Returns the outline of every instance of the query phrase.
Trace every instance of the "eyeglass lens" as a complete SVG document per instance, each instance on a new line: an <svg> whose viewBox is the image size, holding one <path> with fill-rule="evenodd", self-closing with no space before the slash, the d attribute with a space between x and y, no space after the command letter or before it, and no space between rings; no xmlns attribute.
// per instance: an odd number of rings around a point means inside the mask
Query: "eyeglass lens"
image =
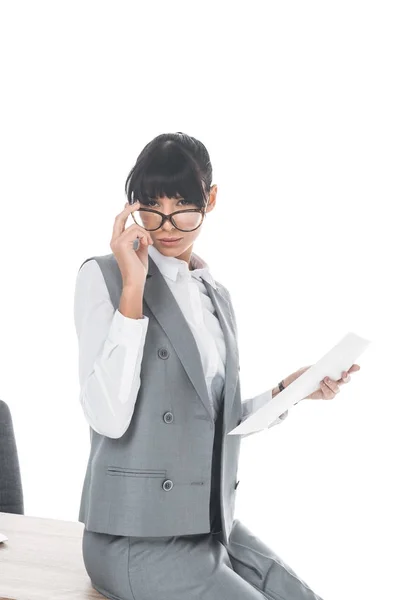
<svg viewBox="0 0 400 600"><path fill-rule="evenodd" d="M202 218L202 214L199 212L184 212L173 215L172 219L175 227L184 231L190 231L196 228L200 225ZM158 214L139 210L132 213L137 224L143 227L147 230L155 230L160 227L162 220L162 216Z"/></svg>

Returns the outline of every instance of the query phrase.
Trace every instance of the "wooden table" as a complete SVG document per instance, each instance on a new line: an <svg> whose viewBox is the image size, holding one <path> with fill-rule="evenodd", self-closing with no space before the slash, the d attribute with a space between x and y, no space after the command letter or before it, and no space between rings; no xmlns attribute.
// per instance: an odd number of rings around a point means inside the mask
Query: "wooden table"
<svg viewBox="0 0 400 600"><path fill-rule="evenodd" d="M10 539L0 544L0 600L96 600L104 599L105 597L92 588L90 579L85 569L82 554L82 537L84 525L82 523L21 515L0 512L0 531Z"/></svg>

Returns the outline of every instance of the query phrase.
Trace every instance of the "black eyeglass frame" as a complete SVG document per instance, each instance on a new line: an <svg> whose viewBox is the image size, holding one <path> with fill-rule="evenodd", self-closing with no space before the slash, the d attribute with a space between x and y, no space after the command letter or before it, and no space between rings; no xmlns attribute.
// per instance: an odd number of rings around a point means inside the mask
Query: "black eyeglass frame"
<svg viewBox="0 0 400 600"><path fill-rule="evenodd" d="M141 208L131 213L134 220L136 224L140 225L135 218L135 213L140 211L144 212L148 212L155 213L161 216L162 220L160 225L154 229L148 229L144 227L147 231L155 231L163 226L165 221L170 221L174 227L180 231L187 232L194 231L199 228L202 224L206 215L206 209L208 204L208 200L205 208L195 209L188 209L184 210L176 211L167 215L159 211L152 209ZM187 230L182 229L176 226L175 222L173 220L173 215L181 213L187 213L189 212L199 212L203 215L201 221L198 226L193 229Z"/></svg>

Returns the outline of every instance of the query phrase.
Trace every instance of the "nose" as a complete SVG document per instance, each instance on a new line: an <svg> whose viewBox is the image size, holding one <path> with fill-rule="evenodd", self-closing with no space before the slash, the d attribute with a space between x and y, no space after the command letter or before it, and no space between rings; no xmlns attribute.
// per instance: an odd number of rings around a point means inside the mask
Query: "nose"
<svg viewBox="0 0 400 600"><path fill-rule="evenodd" d="M170 230L175 230L175 228L172 223L168 220L166 220L161 228L161 230L168 232L172 231Z"/></svg>

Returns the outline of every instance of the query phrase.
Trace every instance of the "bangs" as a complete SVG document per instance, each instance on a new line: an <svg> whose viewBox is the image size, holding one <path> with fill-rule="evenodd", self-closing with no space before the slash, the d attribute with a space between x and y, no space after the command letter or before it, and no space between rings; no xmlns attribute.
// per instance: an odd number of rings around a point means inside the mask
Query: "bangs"
<svg viewBox="0 0 400 600"><path fill-rule="evenodd" d="M193 158L185 149L171 141L166 142L147 152L143 158L139 157L127 180L126 191L129 202L133 203L136 199L145 204L152 200L165 196L172 198L182 197L187 201L201 208L205 207L207 200L207 196L198 166Z"/></svg>

